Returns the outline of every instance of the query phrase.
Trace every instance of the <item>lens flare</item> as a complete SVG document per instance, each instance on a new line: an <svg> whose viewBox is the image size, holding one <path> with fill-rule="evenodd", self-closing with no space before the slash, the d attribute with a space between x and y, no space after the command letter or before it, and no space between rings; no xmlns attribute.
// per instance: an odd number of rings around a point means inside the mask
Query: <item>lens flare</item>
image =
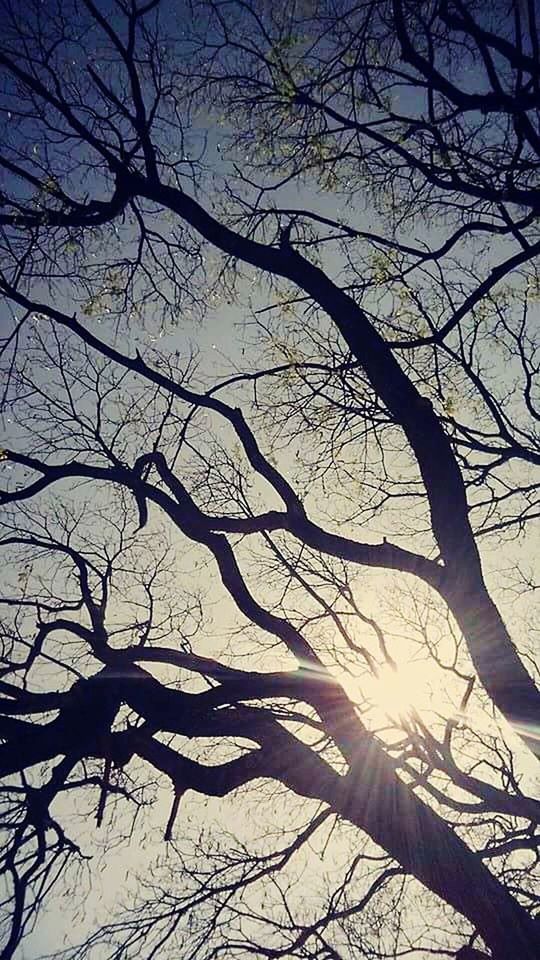
<svg viewBox="0 0 540 960"><path fill-rule="evenodd" d="M413 661L394 666L386 665L379 669L377 674L364 680L362 684L362 691L376 712L392 719L405 719L413 714L433 707L434 687L434 673L432 665L423 661Z"/></svg>

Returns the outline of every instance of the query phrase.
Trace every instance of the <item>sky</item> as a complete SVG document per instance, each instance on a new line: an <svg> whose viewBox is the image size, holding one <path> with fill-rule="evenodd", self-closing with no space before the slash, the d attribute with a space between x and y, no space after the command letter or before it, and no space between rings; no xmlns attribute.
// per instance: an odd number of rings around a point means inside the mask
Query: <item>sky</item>
<svg viewBox="0 0 540 960"><path fill-rule="evenodd" d="M253 327L254 311L267 303L270 295L266 286L253 286L249 269L234 302L212 302L211 294L205 290L202 321L198 309L183 309L178 326L160 322L149 310L144 326L134 322L118 328L114 317L99 310L87 319L88 326L106 339L117 337L126 351L145 350L150 357L158 358L154 350L170 355L178 352L180 363L196 344L200 356L197 376L201 383L248 367L259 359L263 348L257 330ZM77 835L97 851L95 863L85 881L73 879L74 893L69 889L61 906L54 906L22 949L21 956L29 960L58 947L65 938L79 937L86 922L95 914L110 915L111 904L122 898L127 874L151 869L155 838L161 835L171 798L168 790L160 790L157 803L148 818L136 829L130 846L121 845L111 856L100 857L99 850L104 841L93 829L91 803L77 810ZM380 612L382 598L387 629L392 635L392 654L397 658L404 646L417 647L421 631L410 622L403 626L403 604L407 612L406 600L393 598L387 582L368 574L355 581L365 614ZM235 118L215 121L210 113L194 120L192 145L195 149L203 130L207 136L206 171L201 174L207 199L217 192L229 168L225 145ZM486 563L505 609L519 625L530 618L529 600L512 596L506 570L517 560L525 570L533 561L532 543L526 541L506 544L504 566L501 574L498 548L486 551ZM199 572L192 571L191 583L201 582L211 597L210 625L200 649L213 653L217 644L229 651L234 620L231 604L225 599L210 565L203 565ZM196 838L199 820L224 819L236 832L244 827L247 843L255 830L251 818L240 819L237 804L189 796L182 808L182 828L193 817L190 829ZM341 216L351 211L346 198L336 201L335 193L291 186L280 191L280 202L286 206L310 206L323 216ZM315 517L329 523L329 512L347 512L348 507L334 491L325 501L319 484L307 501ZM415 228L414 241L438 243L445 234L446 226L429 230L420 218ZM173 537L172 544L177 572L190 565L192 555L184 555L184 542ZM371 228L374 216L370 203L363 198L357 218L361 229ZM296 463L288 444L276 451L279 462L287 472L295 473ZM338 837L331 848L325 849L324 869L333 868L332 857L339 862L344 850ZM73 288L58 284L60 308L71 309ZM367 531L362 523L363 536L378 542L384 531L378 518ZM344 264L331 252L327 259L328 272L338 277ZM96 184L91 171L76 185L83 194ZM10 446L20 427L6 421L5 445ZM71 909L85 883L90 886L83 908ZM313 878L320 873L320 851L314 851L310 867ZM387 723L379 704L374 710L376 725ZM83 314L88 300L80 289L78 311ZM400 623L396 625L395 603L401 604ZM440 634L440 623L429 625L435 636ZM202 253L210 267L211 255L207 249ZM243 642L247 649L254 639L249 635ZM246 567L250 564L247 549L243 554ZM95 258L99 263L100 251L96 242ZM354 691L354 679L348 679L349 690ZM47 380L45 368L37 374ZM271 648L266 655L271 663L273 653ZM362 640L370 632L360 629ZM255 487L255 493L262 497L263 491ZM109 76L106 66L101 76ZM351 519L349 529L356 529Z"/></svg>

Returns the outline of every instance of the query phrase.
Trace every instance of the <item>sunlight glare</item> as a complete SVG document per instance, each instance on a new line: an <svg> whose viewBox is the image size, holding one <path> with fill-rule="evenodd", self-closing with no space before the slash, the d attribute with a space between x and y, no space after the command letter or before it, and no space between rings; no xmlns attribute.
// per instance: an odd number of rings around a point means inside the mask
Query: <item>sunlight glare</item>
<svg viewBox="0 0 540 960"><path fill-rule="evenodd" d="M431 663L423 661L413 661L399 664L395 667L387 664L379 669L378 674L363 678L361 683L357 682L355 692L350 678L343 682L349 694L358 696L359 688L370 705L379 717L385 716L395 720L404 719L415 711L422 711L433 707L435 672Z"/></svg>
<svg viewBox="0 0 540 960"><path fill-rule="evenodd" d="M399 669L395 669L390 666L384 666L379 672L378 676L372 677L369 684L366 688L366 694L376 707L380 708L389 715L402 717L410 713L418 704L420 697L422 685L414 671L414 665L403 665Z"/></svg>

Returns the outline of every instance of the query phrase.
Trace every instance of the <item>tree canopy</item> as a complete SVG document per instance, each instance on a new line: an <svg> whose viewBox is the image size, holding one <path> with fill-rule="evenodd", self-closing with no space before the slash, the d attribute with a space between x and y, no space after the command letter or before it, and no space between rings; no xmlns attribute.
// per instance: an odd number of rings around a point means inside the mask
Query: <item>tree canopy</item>
<svg viewBox="0 0 540 960"><path fill-rule="evenodd" d="M0 2L0 247L2 418L0 546L5 557L1 606L0 757L3 846L2 958L40 942L64 957L398 958L533 960L540 954L537 881L540 805L534 794L540 748L540 696L535 651L533 544L539 514L540 58L535 0L295 0L288 2L91 0ZM53 941L59 899L73 928L66 943ZM108 880L103 911L89 892L101 868Z"/></svg>

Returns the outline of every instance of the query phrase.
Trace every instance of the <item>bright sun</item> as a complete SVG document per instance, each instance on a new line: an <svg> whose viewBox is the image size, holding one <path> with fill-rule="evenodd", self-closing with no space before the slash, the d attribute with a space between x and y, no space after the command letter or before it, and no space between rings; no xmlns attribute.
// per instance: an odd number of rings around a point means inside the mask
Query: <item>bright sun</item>
<svg viewBox="0 0 540 960"><path fill-rule="evenodd" d="M396 720L403 718L415 711L421 711L433 706L434 690L434 670L429 663L422 661L413 661L401 664L394 668L388 665L379 669L378 674L363 678L361 682L352 680L350 676L341 681L352 699L358 698L359 691L378 714Z"/></svg>
<svg viewBox="0 0 540 960"><path fill-rule="evenodd" d="M370 678L365 687L365 694L375 707L381 708L389 716L402 717L410 713L415 708L420 707L420 701L425 699L425 676L421 676L414 668L414 665L405 664L396 669L386 665L379 671L378 675Z"/></svg>

